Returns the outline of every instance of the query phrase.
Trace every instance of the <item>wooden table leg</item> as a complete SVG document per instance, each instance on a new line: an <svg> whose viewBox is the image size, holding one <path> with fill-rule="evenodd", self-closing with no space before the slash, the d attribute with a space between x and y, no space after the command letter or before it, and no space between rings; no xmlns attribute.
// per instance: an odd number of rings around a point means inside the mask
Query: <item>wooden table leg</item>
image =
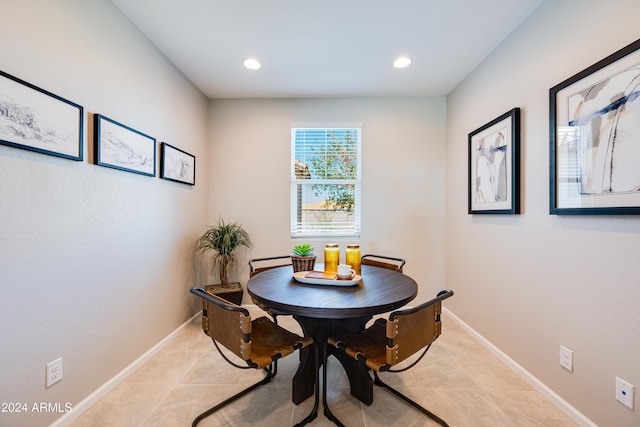
<svg viewBox="0 0 640 427"><path fill-rule="evenodd" d="M352 395L367 405L370 405L373 401L373 379L372 379L368 369L363 364L348 356L343 352L336 351L331 353L341 363L348 377L350 385L350 390Z"/></svg>
<svg viewBox="0 0 640 427"><path fill-rule="evenodd" d="M316 369L316 364L318 363L315 359L315 353L308 348L306 348L301 350L301 360L297 371L292 380L292 400L295 405L299 404L313 395L314 391L315 381L314 369Z"/></svg>
<svg viewBox="0 0 640 427"><path fill-rule="evenodd" d="M341 319L322 319L297 316L293 316L301 326L305 336L311 336L319 347L321 353L326 341L329 336L339 337L356 334L362 331L372 316ZM292 400L295 404L299 404L314 394L315 370L320 368L322 360L315 361L314 352L306 348L301 351L301 361L297 371L293 378L292 391ZM373 382L367 370L354 360L340 353L333 354L342 365L349 379L352 395L368 405L372 403L373 397Z"/></svg>

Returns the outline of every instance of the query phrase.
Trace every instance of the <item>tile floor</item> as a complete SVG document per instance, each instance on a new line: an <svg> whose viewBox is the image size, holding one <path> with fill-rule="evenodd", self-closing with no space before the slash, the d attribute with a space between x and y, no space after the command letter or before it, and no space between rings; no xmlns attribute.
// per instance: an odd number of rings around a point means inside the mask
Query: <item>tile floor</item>
<svg viewBox="0 0 640 427"><path fill-rule="evenodd" d="M382 376L392 385L397 387L444 419L452 427L534 427L554 427L577 426L574 422L500 361L458 325L443 314L443 333L420 363L404 373ZM198 317L166 347L117 386L76 420L71 427L101 426L162 427L190 426L195 416L251 382L257 381L262 373L255 370L240 370L230 367L219 355L208 337L202 331ZM202 421L198 426L257 426L262 427L291 426L306 416L313 404L311 398L296 407L291 401L291 379L297 367L299 357L295 354L280 360L278 375L273 381ZM350 395L347 381L341 366L333 357L329 359L328 397L332 411L347 427L430 426L437 425L411 407L380 388L374 386L374 402L371 406L364 405ZM297 323L288 316L278 317L281 325L299 333ZM321 406L317 417L310 426L333 426L323 415Z"/></svg>

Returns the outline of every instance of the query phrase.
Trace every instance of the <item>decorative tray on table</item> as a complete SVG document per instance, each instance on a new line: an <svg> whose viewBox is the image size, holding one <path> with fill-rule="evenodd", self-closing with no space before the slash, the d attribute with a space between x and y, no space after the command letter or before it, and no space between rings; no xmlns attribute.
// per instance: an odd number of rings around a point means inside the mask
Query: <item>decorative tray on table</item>
<svg viewBox="0 0 640 427"><path fill-rule="evenodd" d="M293 274L295 280L301 283L318 285L339 286L352 286L357 284L361 279L361 275L354 274L351 278L343 279L337 278L337 273L327 273L323 271L300 271Z"/></svg>

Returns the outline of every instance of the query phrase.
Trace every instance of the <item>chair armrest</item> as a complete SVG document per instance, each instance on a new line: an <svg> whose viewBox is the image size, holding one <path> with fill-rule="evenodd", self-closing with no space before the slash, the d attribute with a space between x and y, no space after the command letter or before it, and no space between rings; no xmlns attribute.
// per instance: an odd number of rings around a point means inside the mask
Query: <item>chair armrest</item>
<svg viewBox="0 0 640 427"><path fill-rule="evenodd" d="M417 312L426 307L433 305L446 299L454 295L454 292L451 290L442 290L438 292L436 297L432 299L417 306L410 308L396 311L392 312L389 316L389 320L393 321L396 315L404 315L411 314Z"/></svg>
<svg viewBox="0 0 640 427"><path fill-rule="evenodd" d="M192 287L189 292L208 302L213 304L225 310L239 312L246 316L250 316L250 314L246 308L236 305L225 300L219 297L212 295L208 293L202 288Z"/></svg>

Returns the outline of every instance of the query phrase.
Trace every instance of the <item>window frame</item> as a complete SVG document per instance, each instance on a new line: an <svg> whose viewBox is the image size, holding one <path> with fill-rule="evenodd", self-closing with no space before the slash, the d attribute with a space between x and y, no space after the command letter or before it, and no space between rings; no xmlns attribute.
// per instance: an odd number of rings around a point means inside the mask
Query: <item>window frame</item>
<svg viewBox="0 0 640 427"><path fill-rule="evenodd" d="M362 123L292 123L290 129L290 150L291 157L290 162L291 200L290 234L292 238L360 237L361 231L361 206L362 168L361 164L362 152ZM338 131L351 130L355 131L356 155L356 177L352 179L298 179L295 173L296 151L296 132L300 130L311 130ZM298 185L309 186L316 184L354 184L354 192L353 223L348 229L342 228L333 229L329 227L325 228L303 227L303 223L298 223Z"/></svg>

